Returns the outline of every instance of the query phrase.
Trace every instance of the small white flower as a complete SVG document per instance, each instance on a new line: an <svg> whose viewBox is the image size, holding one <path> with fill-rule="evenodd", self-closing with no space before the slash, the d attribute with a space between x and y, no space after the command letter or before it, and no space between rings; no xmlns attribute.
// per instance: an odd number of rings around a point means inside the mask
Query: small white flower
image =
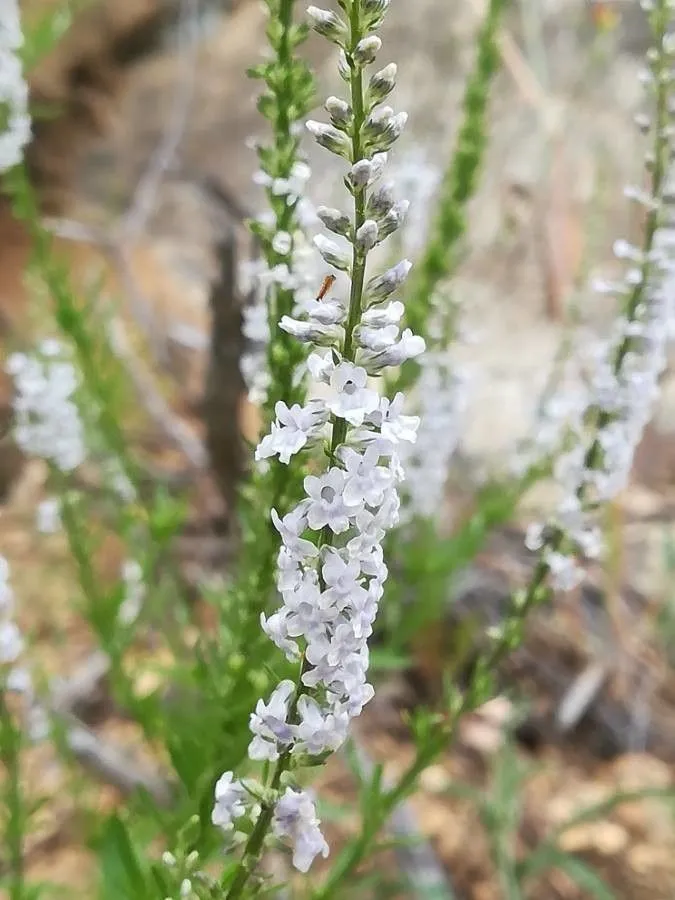
<svg viewBox="0 0 675 900"><path fill-rule="evenodd" d="M325 712L319 704L312 698L304 695L299 698L297 709L300 721L296 729L296 743L294 747L294 752L305 752L311 755L318 755L328 750L334 751L340 747L346 739L349 725L349 718L346 712L335 706L334 711Z"/></svg>
<svg viewBox="0 0 675 900"><path fill-rule="evenodd" d="M299 537L308 526L307 510L311 504L308 502L297 507L281 519L276 510L272 508L271 515L272 521L275 527L280 533L285 551L294 559L300 561L317 556L319 551L313 542Z"/></svg>
<svg viewBox="0 0 675 900"><path fill-rule="evenodd" d="M328 409L335 415L348 421L351 425L358 426L362 424L366 416L377 408L380 398L378 392L367 387L368 376L366 370L349 362L345 361L335 367L330 375L330 385L336 394L327 402Z"/></svg>
<svg viewBox="0 0 675 900"><path fill-rule="evenodd" d="M331 467L327 472L320 476L307 476L304 481L305 492L310 501L310 505L307 511L307 521L310 528L317 531L327 526L336 534L346 531L349 527L350 521L349 516L355 512L350 511L344 502L343 495L345 484L345 474L342 469Z"/></svg>
<svg viewBox="0 0 675 900"><path fill-rule="evenodd" d="M391 401L386 397L380 398L379 409L368 417L379 428L384 439L390 441L395 445L402 442L415 443L420 420L418 416L406 415L402 412L405 400L403 394L399 392Z"/></svg>
<svg viewBox="0 0 675 900"><path fill-rule="evenodd" d="M255 455L256 460L266 459L277 454L282 463L288 464L291 457L305 446L316 430L325 420L321 405L315 402L311 402L304 407L296 404L289 408L283 401L278 401L275 406L277 421L271 425L271 432L262 439L256 450Z"/></svg>
<svg viewBox="0 0 675 900"><path fill-rule="evenodd" d="M245 811L245 800L247 796L246 790L240 782L234 779L233 772L228 771L221 776L215 787L215 802L211 818L213 824L225 830L232 830L234 820L244 815ZM172 857L173 865L176 859Z"/></svg>
<svg viewBox="0 0 675 900"><path fill-rule="evenodd" d="M382 502L386 491L392 484L392 473L388 468L378 465L380 455L378 449L374 446L369 446L363 455L348 447L343 447L340 451L340 459L344 463L346 472L344 495L345 503L350 506L359 506L366 504L373 506L379 506Z"/></svg>
<svg viewBox="0 0 675 900"><path fill-rule="evenodd" d="M21 633L15 622L11 621L0 621L0 665L12 664L16 661L23 651L24 643Z"/></svg>
<svg viewBox="0 0 675 900"><path fill-rule="evenodd" d="M252 760L261 760L276 761L279 757L279 750L289 746L293 740L293 726L287 723L290 700L295 690L295 686L291 680L283 680L276 688L266 705L262 699L258 700L255 711L250 718L250 730L254 736L249 745L248 754Z"/></svg>

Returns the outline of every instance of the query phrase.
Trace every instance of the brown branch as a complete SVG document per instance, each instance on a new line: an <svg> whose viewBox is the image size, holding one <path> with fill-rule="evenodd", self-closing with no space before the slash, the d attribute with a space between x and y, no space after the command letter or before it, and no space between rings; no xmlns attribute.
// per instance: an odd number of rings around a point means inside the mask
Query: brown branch
<svg viewBox="0 0 675 900"><path fill-rule="evenodd" d="M203 404L203 414L206 427L206 444L213 474L229 511L235 506L237 485L243 473L244 464L243 449L239 423L239 406L245 391L240 366L243 339L241 327L241 310L238 302L236 284L237 262L236 238L233 228L217 247L221 273L211 289L210 302L212 318L210 351Z"/></svg>

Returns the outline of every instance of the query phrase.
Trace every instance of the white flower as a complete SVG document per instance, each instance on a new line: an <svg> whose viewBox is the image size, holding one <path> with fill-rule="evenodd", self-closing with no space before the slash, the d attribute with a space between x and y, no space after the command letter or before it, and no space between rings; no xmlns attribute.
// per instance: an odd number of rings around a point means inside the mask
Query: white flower
<svg viewBox="0 0 675 900"><path fill-rule="evenodd" d="M17 625L12 621L0 621L0 665L14 664L23 651L24 643L20 630Z"/></svg>
<svg viewBox="0 0 675 900"><path fill-rule="evenodd" d="M314 542L299 537L308 525L307 512L310 504L306 503L303 507L298 507L286 515L282 521L276 510L272 509L271 516L273 523L281 536L285 550L296 560L301 560L318 555L318 550Z"/></svg>
<svg viewBox="0 0 675 900"><path fill-rule="evenodd" d="M274 251L280 255L287 255L292 250L292 237L288 232L280 231L275 234L275 235L272 241L272 247Z"/></svg>
<svg viewBox="0 0 675 900"><path fill-rule="evenodd" d="M0 114L0 121L5 127L0 133L0 173L19 163L22 159L24 148L31 138L31 122L28 110L28 87L22 72L21 60L17 53L23 42L18 3L14 0L2 0L0 14Z"/></svg>
<svg viewBox="0 0 675 900"><path fill-rule="evenodd" d="M280 328L303 342L311 342L318 345L335 346L344 338L344 329L337 324L325 324L315 321L303 321L287 316L283 316L279 324Z"/></svg>
<svg viewBox="0 0 675 900"><path fill-rule="evenodd" d="M406 415L402 412L405 401L403 394L399 392L391 401L386 397L381 397L377 411L370 415L368 420L378 427L383 438L396 445L402 442L415 443L420 420L419 416Z"/></svg>
<svg viewBox="0 0 675 900"><path fill-rule="evenodd" d="M261 628L268 637L285 655L288 660L292 661L300 657L300 651L297 642L291 639L288 633L288 620L290 616L289 610L283 607L268 618L262 612L260 618Z"/></svg>
<svg viewBox="0 0 675 900"><path fill-rule="evenodd" d="M370 373L376 373L385 367L400 366L405 362L422 354L426 347L425 340L421 337L413 334L410 329L405 329L401 334L400 339L396 342L392 339L393 333L392 328L382 329L386 334L386 338L383 342L385 347L376 351L367 349L363 351L362 360L364 365Z"/></svg>
<svg viewBox="0 0 675 900"><path fill-rule="evenodd" d="M296 743L294 747L294 752L305 752L311 755L318 755L328 750L337 750L346 739L349 723L348 714L336 705L333 711L325 712L319 704L313 698L303 695L298 700L297 711L301 721L296 728Z"/></svg>
<svg viewBox="0 0 675 900"><path fill-rule="evenodd" d="M276 687L267 705L262 700L258 700L255 711L250 718L250 729L254 736L249 745L248 754L251 759L275 761L279 756L279 747L283 748L291 744L293 740L293 727L287 723L290 700L295 690L295 685L289 680L284 680Z"/></svg>
<svg viewBox="0 0 675 900"><path fill-rule="evenodd" d="M345 464L346 477L343 497L345 502L348 506L360 506L365 503L371 506L377 506L382 503L385 492L392 484L392 473L388 468L378 465L380 454L376 446L369 446L362 455L351 448L345 446L340 449L340 459Z"/></svg>
<svg viewBox="0 0 675 900"><path fill-rule="evenodd" d="M579 585L583 579L583 573L573 558L558 552L547 550L544 553L544 559L549 569L551 584L554 590L565 592L571 591Z"/></svg>
<svg viewBox="0 0 675 900"><path fill-rule="evenodd" d="M47 459L64 472L74 470L82 463L86 455L83 427L73 397L79 385L79 377L74 367L67 359L64 352L59 348L60 356L55 355L55 342L51 341L40 346L37 356L16 353L8 358L7 370L14 378L16 392L13 405L16 419L14 434L17 443L25 453Z"/></svg>
<svg viewBox="0 0 675 900"><path fill-rule="evenodd" d="M349 528L349 516L354 514L355 510L350 511L344 502L343 495L345 484L345 474L341 468L333 467L321 476L307 476L304 481L305 490L310 501L310 505L307 511L307 521L310 528L318 531L327 525L336 535L345 531Z"/></svg>
<svg viewBox="0 0 675 900"><path fill-rule="evenodd" d="M213 824L226 830L232 829L234 820L244 815L245 809L246 790L240 782L235 780L232 772L228 771L221 776L215 787L215 804L212 811L211 819Z"/></svg>
<svg viewBox="0 0 675 900"><path fill-rule="evenodd" d="M345 361L336 366L330 374L330 385L335 394L327 403L328 409L335 415L346 420L352 425L356 426L361 425L367 415L377 409L380 400L378 392L367 387L368 376L366 370L349 362Z"/></svg>
<svg viewBox="0 0 675 900"><path fill-rule="evenodd" d="M288 787L283 795L276 803L273 821L273 829L276 836L289 838L293 847L293 864L300 872L307 872L316 856L328 857L329 848L320 830L320 821L317 816L313 800L308 793Z"/></svg>
<svg viewBox="0 0 675 900"><path fill-rule="evenodd" d="M305 408L295 403L290 409L283 401L279 401L275 406L277 421L271 424L271 432L262 439L255 452L255 459L259 460L278 455L281 462L288 464L292 455L298 452L304 447L316 428L322 424L326 417L320 404L311 401Z"/></svg>
<svg viewBox="0 0 675 900"><path fill-rule="evenodd" d="M60 501L58 497L52 497L44 500L38 505L36 513L36 526L38 531L43 534L54 534L61 528L60 511Z"/></svg>

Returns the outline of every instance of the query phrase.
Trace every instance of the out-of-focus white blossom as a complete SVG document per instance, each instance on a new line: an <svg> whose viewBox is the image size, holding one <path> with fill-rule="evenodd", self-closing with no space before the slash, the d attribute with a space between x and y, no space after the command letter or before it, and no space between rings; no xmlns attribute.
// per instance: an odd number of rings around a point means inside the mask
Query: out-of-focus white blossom
<svg viewBox="0 0 675 900"><path fill-rule="evenodd" d="M442 508L443 497L452 459L461 437L468 405L469 391L469 378L466 372L451 363L447 352L438 351L424 355L421 360L421 372L416 387L420 423L415 444L406 446L403 461L406 473L407 516L416 515L427 517L436 517Z"/></svg>
<svg viewBox="0 0 675 900"><path fill-rule="evenodd" d="M18 0L0 0L0 173L18 164L22 160L24 148L31 138L31 122L28 110L28 87L22 71L22 64L18 52L23 43Z"/></svg>
<svg viewBox="0 0 675 900"><path fill-rule="evenodd" d="M667 364L667 345L675 329L674 254L675 215L673 208L675 183L671 163L673 134L672 129L671 72L675 57L671 34L656 35L660 44L648 56L647 94L655 112L655 121L649 125L659 159L648 158L651 187L626 190L626 196L645 207L648 216L644 244L640 249L621 239L614 244L615 256L626 266L623 279L615 283L600 282L595 289L615 297L621 311L605 338L579 339L577 364L582 376L582 391L578 384L553 398L553 407L563 419L564 450L555 461L554 476L562 490L562 499L546 527L533 525L528 532L528 545L539 550L552 587L566 592L577 585L582 576L578 563L581 556L597 556L603 548L594 515L599 506L615 498L628 482L637 445L651 416L659 391L659 379Z"/></svg>
<svg viewBox="0 0 675 900"><path fill-rule="evenodd" d="M42 342L36 354L16 353L10 356L7 363L7 371L14 378L15 394L13 405L15 417L14 436L19 446L26 454L45 458L65 473L74 470L84 461L86 454L84 430L74 397L79 385L79 375L60 343L50 339Z"/></svg>
<svg viewBox="0 0 675 900"><path fill-rule="evenodd" d="M135 560L126 560L123 565L121 574L124 591L118 611L118 617L120 622L125 625L130 625L137 619L140 614L147 591L143 576L142 566Z"/></svg>
<svg viewBox="0 0 675 900"><path fill-rule="evenodd" d="M61 512L61 504L58 497L51 497L40 502L36 511L36 526L38 531L43 534L52 534L60 530L61 524L60 514Z"/></svg>

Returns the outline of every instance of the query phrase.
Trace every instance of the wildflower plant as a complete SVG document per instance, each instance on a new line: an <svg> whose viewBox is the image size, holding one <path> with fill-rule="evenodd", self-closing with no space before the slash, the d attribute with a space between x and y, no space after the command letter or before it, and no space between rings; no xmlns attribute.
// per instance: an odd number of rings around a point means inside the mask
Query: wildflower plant
<svg viewBox="0 0 675 900"><path fill-rule="evenodd" d="M228 899L242 896L269 832L291 843L295 868L307 871L315 856L328 854L312 798L289 773L301 762L319 761L346 741L349 722L374 695L367 678L368 644L387 572L380 541L397 520L399 505L397 485L403 477L398 454L399 444L414 441L418 420L403 413L403 396L381 397L370 381L424 351L424 340L398 327L404 308L395 298L411 267L406 259L380 274L368 273L368 253L401 225L406 205L396 201L389 185L378 185L390 149L402 132L407 116L383 104L395 86L396 68L392 63L369 75L382 46L377 32L388 5L386 0L342 0L339 13L311 7L308 12L315 29L340 48L339 67L348 98L329 97L325 105L331 122L308 121L307 128L319 144L346 161L345 185L354 205L351 213L325 208L318 209L319 218L341 242L317 234L315 245L328 265L350 275L349 299L330 296L317 301L300 317L282 316L278 326L312 348L306 366L316 382L325 386L325 399L311 400L291 418L284 409L258 448L257 457L276 455L285 463L311 445L322 445L325 462L304 479L305 497L283 517L274 509L271 518L281 538L277 562L277 588L284 603L272 616L261 615L261 627L297 668L297 678L281 680L267 701L260 700L251 718L250 760L269 762L269 776L261 786L251 786L226 771L217 784L213 820L227 829L246 816L252 803L259 807L240 864L226 885Z"/></svg>

